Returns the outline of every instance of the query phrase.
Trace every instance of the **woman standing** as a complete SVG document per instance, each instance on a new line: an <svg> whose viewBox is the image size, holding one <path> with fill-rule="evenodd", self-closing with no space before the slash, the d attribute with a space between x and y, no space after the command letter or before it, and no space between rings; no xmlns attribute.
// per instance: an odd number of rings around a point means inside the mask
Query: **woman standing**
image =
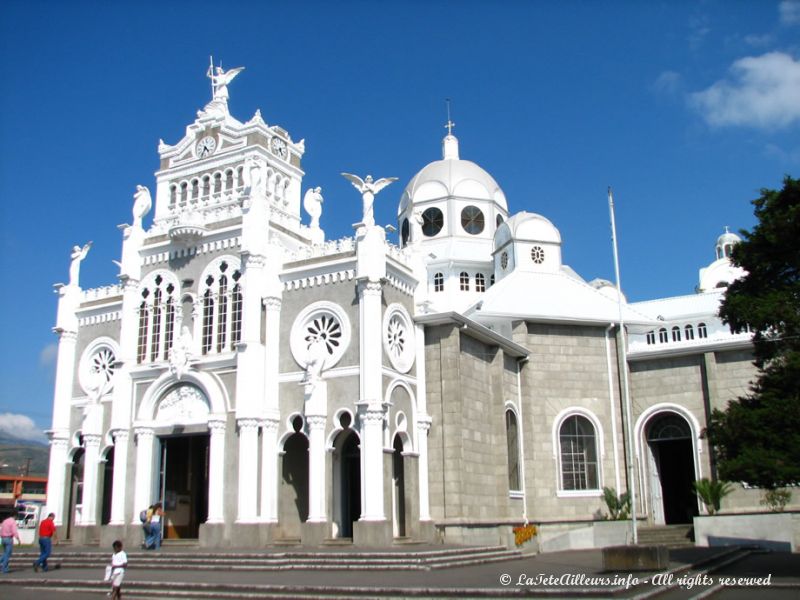
<svg viewBox="0 0 800 600"><path fill-rule="evenodd" d="M163 518L162 503L157 503L153 506L153 510L149 525L150 525L149 529L150 533L147 542L147 549L154 549L156 550L160 548L162 536L161 537Z"/></svg>

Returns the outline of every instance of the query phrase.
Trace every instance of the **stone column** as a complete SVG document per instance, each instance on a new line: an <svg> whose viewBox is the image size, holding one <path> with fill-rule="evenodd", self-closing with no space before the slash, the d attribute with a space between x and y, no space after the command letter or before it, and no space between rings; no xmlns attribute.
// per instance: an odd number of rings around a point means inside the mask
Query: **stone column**
<svg viewBox="0 0 800 600"><path fill-rule="evenodd" d="M209 458L209 470L208 515L206 523L224 523L224 482L225 460L225 442L226 422L220 418L209 420L208 424L210 431Z"/></svg>
<svg viewBox="0 0 800 600"><path fill-rule="evenodd" d="M101 436L97 434L84 434L83 438L85 450L83 480L82 520L81 525L91 526L97 524L97 501L98 491L97 487L98 479L98 469L100 457L99 450Z"/></svg>
<svg viewBox="0 0 800 600"><path fill-rule="evenodd" d="M154 429L146 427L137 427L135 431L136 437L136 466L134 500L132 524L140 524L139 512L152 504L154 499L153 488L154 445L155 441Z"/></svg>
<svg viewBox="0 0 800 600"><path fill-rule="evenodd" d="M265 314L265 327L266 331L264 365L264 394L265 402L264 409L267 414L273 413L277 416L279 408L279 386L278 382L280 346L280 319L282 302L280 297L274 296L264 298Z"/></svg>
<svg viewBox="0 0 800 600"><path fill-rule="evenodd" d="M385 519L384 502L384 468L383 445L383 431L384 413L382 408L367 408L362 417L363 436L362 441L362 452L363 468L362 489L364 502L361 517L361 521L376 521Z"/></svg>
<svg viewBox="0 0 800 600"><path fill-rule="evenodd" d="M52 512L56 514L55 521L56 525L61 525L64 521L65 502L64 504L67 456L69 444L69 439L65 436L56 436L56 432L52 432L50 440L50 457L48 473L47 494L47 505L45 514Z"/></svg>
<svg viewBox="0 0 800 600"><path fill-rule="evenodd" d="M257 499L258 489L257 485L258 461L258 431L259 423L257 419L251 418L238 419L239 437L239 456L238 509L237 523L252 523L257 522Z"/></svg>
<svg viewBox="0 0 800 600"><path fill-rule="evenodd" d="M114 445L114 455L112 497L110 521L110 525L125 525L125 496L127 472L127 460L128 450L129 432L126 428L125 430L118 430L113 433Z"/></svg>
<svg viewBox="0 0 800 600"><path fill-rule="evenodd" d="M268 418L263 422L262 437L261 505L260 518L261 522L278 523L278 502L277 435L279 420L275 418Z"/></svg>
<svg viewBox="0 0 800 600"><path fill-rule="evenodd" d="M419 493L419 520L424 521L431 520L430 512L429 493L428 458L428 435L431 425L431 418L426 416L417 419L416 437L418 454L418 469L419 479L418 483Z"/></svg>
<svg viewBox="0 0 800 600"><path fill-rule="evenodd" d="M308 499L309 503L308 522L327 522L326 507L326 475L325 466L326 462L325 439L325 431L326 417L321 415L306 416L309 432L309 495Z"/></svg>
<svg viewBox="0 0 800 600"><path fill-rule="evenodd" d="M380 282L366 281L359 286L360 296L360 334L361 400L371 405L382 403L382 359L383 355L381 339L382 321L381 315L382 309L382 287Z"/></svg>

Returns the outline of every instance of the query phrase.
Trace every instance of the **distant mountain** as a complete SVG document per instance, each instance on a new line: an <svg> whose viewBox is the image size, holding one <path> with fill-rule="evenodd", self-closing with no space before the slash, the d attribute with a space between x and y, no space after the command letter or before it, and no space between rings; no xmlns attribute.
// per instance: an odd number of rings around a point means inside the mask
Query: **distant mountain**
<svg viewBox="0 0 800 600"><path fill-rule="evenodd" d="M18 474L26 472L30 475L47 475L49 460L49 446L43 443L21 439L0 431L0 474Z"/></svg>

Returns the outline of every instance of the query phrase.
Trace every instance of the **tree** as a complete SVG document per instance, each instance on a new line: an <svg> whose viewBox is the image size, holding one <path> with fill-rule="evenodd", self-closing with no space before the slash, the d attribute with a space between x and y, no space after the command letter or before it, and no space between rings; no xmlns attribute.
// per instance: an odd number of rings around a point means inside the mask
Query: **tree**
<svg viewBox="0 0 800 600"><path fill-rule="evenodd" d="M732 262L746 271L746 275L729 286L718 315L734 332L753 330L754 353L758 376L747 395L729 403L725 411L713 410L705 433L711 443L721 478L770 489L800 483L800 180L786 176L781 191L762 189L760 197L753 201L758 222L751 232L742 231L743 241L733 249Z"/></svg>

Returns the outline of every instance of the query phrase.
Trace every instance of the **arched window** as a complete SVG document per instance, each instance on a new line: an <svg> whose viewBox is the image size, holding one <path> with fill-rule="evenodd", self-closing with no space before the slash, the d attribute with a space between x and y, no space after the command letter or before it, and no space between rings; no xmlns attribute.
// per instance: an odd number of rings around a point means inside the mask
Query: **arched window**
<svg viewBox="0 0 800 600"><path fill-rule="evenodd" d="M579 415L573 415L564 420L559 431L562 490L583 490L598 489L599 482L598 469L596 436L594 427L587 417Z"/></svg>
<svg viewBox="0 0 800 600"><path fill-rule="evenodd" d="M671 331L672 333L672 341L675 342L680 342L681 340L681 331L680 327L676 326L674 326Z"/></svg>
<svg viewBox="0 0 800 600"><path fill-rule="evenodd" d="M656 331L652 330L646 333L646 340L648 345L653 345L656 343L655 332Z"/></svg>
<svg viewBox="0 0 800 600"><path fill-rule="evenodd" d="M707 331L706 324L704 323L699 323L697 327L697 330L698 338L703 339L703 338L707 338Z"/></svg>
<svg viewBox="0 0 800 600"><path fill-rule="evenodd" d="M232 260L220 260L207 270L207 275L203 281L205 289L202 294L203 302L201 348L202 354L219 353L235 349L241 339L242 317L242 293L240 281L241 273Z"/></svg>
<svg viewBox="0 0 800 600"><path fill-rule="evenodd" d="M485 292L486 290L485 276L481 273L477 273L475 276L475 284L477 292Z"/></svg>
<svg viewBox="0 0 800 600"><path fill-rule="evenodd" d="M208 175L204 175L202 182L202 198L208 198L210 194L210 178Z"/></svg>
<svg viewBox="0 0 800 600"><path fill-rule="evenodd" d="M694 330L691 324L685 326L684 330L685 334L685 338L688 342L689 341L694 339Z"/></svg>
<svg viewBox="0 0 800 600"><path fill-rule="evenodd" d="M505 415L507 443L508 471L508 482L510 491L521 490L520 481L519 438L517 420L515 413L511 410L507 409Z"/></svg>
<svg viewBox="0 0 800 600"><path fill-rule="evenodd" d="M466 272L460 272L460 291L469 291L469 274Z"/></svg>
<svg viewBox="0 0 800 600"><path fill-rule="evenodd" d="M241 188L242 187L244 186L243 171L243 167L239 167L237 170L237 187Z"/></svg>
<svg viewBox="0 0 800 600"><path fill-rule="evenodd" d="M233 171L230 169L226 171L225 189L230 191L233 187Z"/></svg>
<svg viewBox="0 0 800 600"><path fill-rule="evenodd" d="M409 220L404 218L401 224L401 246L404 247L407 245L409 239L410 231Z"/></svg>
<svg viewBox="0 0 800 600"><path fill-rule="evenodd" d="M199 182L197 179L193 179L191 183L192 183L192 187L191 196L192 200L196 200L198 198L199 190Z"/></svg>
<svg viewBox="0 0 800 600"><path fill-rule="evenodd" d="M214 194L217 194L221 192L222 188L222 178L221 173L218 172L214 174L214 185L213 190Z"/></svg>
<svg viewBox="0 0 800 600"><path fill-rule="evenodd" d="M442 292L444 288L444 278L442 272L437 272L434 276L434 292Z"/></svg>
<svg viewBox="0 0 800 600"><path fill-rule="evenodd" d="M495 283L495 276L496 275L492 274L490 276L490 281L489 283L490 287L494 285Z"/></svg>
<svg viewBox="0 0 800 600"><path fill-rule="evenodd" d="M137 339L137 362L142 363L148 360L153 362L167 359L173 344L175 321L175 312L174 307L176 291L176 286L160 274L156 274L154 278L149 278L142 284L141 293L142 300L139 307L139 323Z"/></svg>
<svg viewBox="0 0 800 600"><path fill-rule="evenodd" d="M659 331L659 342L662 343L666 343L669 341L668 334L666 328L660 328Z"/></svg>
<svg viewBox="0 0 800 600"><path fill-rule="evenodd" d="M171 186L170 187L170 197L169 204L170 208L174 208L177 202L177 186L173 185Z"/></svg>
<svg viewBox="0 0 800 600"><path fill-rule="evenodd" d="M188 198L188 186L187 182L182 182L181 185L181 190L180 201L182 205L186 205L185 204Z"/></svg>

